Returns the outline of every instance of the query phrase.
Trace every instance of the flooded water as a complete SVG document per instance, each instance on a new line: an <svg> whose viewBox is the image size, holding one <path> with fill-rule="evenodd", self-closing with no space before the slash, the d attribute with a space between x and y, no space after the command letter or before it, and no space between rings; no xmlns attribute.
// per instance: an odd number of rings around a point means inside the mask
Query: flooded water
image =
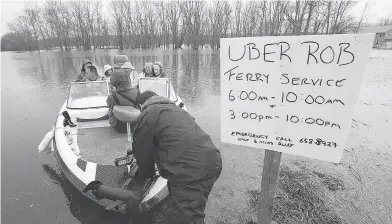
<svg viewBox="0 0 392 224"><path fill-rule="evenodd" d="M54 158L51 154L39 156L37 148L41 140L54 124L57 115L68 94L69 82L74 81L80 70L85 57L91 58L101 73L105 64L113 64L113 56L119 54L126 54L136 69L140 72L144 64L149 61L162 61L166 72L171 76L174 87L185 103L191 113L195 116L205 114L201 118L205 124L211 121L219 121L219 51L204 50L200 51L185 50L177 51L173 50L129 51L107 50L108 51L68 52L43 52L21 53L1 52L1 162L2 178L1 183L2 223L16 224L23 223L128 223L126 218L109 212L105 212L86 199L63 178ZM217 113L209 113L213 108L218 109ZM219 123L215 132L219 137Z"/></svg>

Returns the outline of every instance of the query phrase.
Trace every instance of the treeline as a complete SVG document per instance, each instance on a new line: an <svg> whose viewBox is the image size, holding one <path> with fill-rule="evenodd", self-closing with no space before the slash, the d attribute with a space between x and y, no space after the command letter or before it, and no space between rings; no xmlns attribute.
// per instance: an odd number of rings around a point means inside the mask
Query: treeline
<svg viewBox="0 0 392 224"><path fill-rule="evenodd" d="M23 51L42 50L69 50L73 48L84 50L104 48L135 49L160 48L171 48L178 49L185 45L193 49L208 45L215 49L219 48L219 38L226 37L292 35L328 34L345 33L355 31L359 26L348 12L357 3L345 0L335 1L314 0L308 1L237 1L233 2L225 1L213 1L209 2L197 0L187 1L118 1L114 0L109 3L109 15L104 15L102 2L96 1L47 1L42 7L30 6L16 20L9 24L10 32L2 37L1 50Z"/></svg>

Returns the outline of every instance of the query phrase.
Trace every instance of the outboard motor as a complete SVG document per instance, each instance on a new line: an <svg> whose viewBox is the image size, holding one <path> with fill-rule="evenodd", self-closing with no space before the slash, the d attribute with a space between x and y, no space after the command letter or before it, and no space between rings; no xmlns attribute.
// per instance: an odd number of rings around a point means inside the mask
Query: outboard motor
<svg viewBox="0 0 392 224"><path fill-rule="evenodd" d="M92 189L92 193L96 198L100 199L105 198L112 200L119 200L132 202L137 203L139 203L141 199L142 195L138 195L134 192L123 189L115 188L103 185L103 183L99 181L91 181L82 192L85 193Z"/></svg>
<svg viewBox="0 0 392 224"><path fill-rule="evenodd" d="M83 191L84 194L91 190L93 195L98 199L104 199L102 198L109 199L115 201L119 201L123 202L126 206L125 211L130 215L135 217L139 215L142 211L140 205L148 190L157 179L158 175L148 179L144 186L142 191L136 192L125 189L114 188L109 186L104 185L101 181L93 181L88 184ZM157 199L156 201L152 203L156 203Z"/></svg>

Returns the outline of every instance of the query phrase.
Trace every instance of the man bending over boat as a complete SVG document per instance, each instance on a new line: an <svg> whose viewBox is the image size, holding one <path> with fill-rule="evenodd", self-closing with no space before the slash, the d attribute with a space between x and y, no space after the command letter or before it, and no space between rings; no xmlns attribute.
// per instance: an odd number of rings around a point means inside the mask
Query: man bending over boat
<svg viewBox="0 0 392 224"><path fill-rule="evenodd" d="M113 112L113 107L116 105L126 106L130 106L138 108L137 99L141 92L136 88L132 88L130 76L128 75L127 71L123 70L116 70L110 77L110 83L114 87L116 91L111 94L107 99L107 104L109 108L109 124L113 127L118 131L122 133L127 133L127 124L121 121L116 118ZM131 129L133 126L131 123Z"/></svg>
<svg viewBox="0 0 392 224"><path fill-rule="evenodd" d="M170 198L168 213L168 223L173 224L184 224L191 223L204 224L204 213L207 200L215 182L219 178L222 168L222 161L220 152L214 145L209 135L201 129L190 114L165 97L159 96L154 92L150 91L145 91L140 96L138 102L141 106L142 112L138 117L133 138L133 152L139 168L139 178L146 178L154 176L154 162L157 164L160 175L168 180L168 187Z"/></svg>

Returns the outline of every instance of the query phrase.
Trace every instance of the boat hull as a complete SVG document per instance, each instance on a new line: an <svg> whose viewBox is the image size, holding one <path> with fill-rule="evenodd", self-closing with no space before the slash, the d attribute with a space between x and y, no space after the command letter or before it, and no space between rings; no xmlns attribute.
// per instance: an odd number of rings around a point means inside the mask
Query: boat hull
<svg viewBox="0 0 392 224"><path fill-rule="evenodd" d="M114 201L104 198L100 199L94 196L93 191L83 192L89 183L93 181L100 181L105 185L121 189L127 179L125 174L129 172L129 166L125 166L103 165L88 161L82 158L80 151L83 151L83 148L79 149L77 137L77 127L71 128L68 126L64 127L64 118L62 115L63 111L67 111L70 115L73 122L76 123L80 121L87 123L90 121L106 120L108 118L103 116L107 113L107 108L101 108L85 110L73 110L67 109L65 102L60 111L55 124L54 137L52 143L52 150L54 155L63 174L70 183L85 196L95 203L109 210L125 214L129 212L125 203L112 207ZM132 206L137 208L139 212L144 212L149 210L161 201L168 196L167 180L161 177L159 177L144 194L142 202L137 206ZM175 105L180 105L183 101L178 97ZM183 110L187 110L186 106L182 106ZM124 155L127 153L124 150Z"/></svg>

